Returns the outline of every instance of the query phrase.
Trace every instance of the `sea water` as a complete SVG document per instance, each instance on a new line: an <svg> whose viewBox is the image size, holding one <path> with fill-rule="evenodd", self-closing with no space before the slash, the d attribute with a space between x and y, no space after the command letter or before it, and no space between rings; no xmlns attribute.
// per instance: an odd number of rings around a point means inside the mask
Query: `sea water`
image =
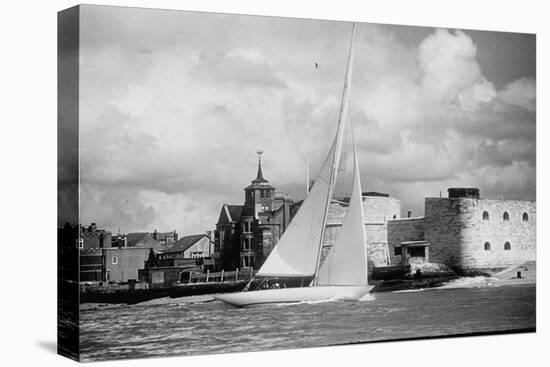
<svg viewBox="0 0 550 367"><path fill-rule="evenodd" d="M336 345L364 342L492 332L533 331L536 323L535 312L535 285L431 289L417 291L377 293L367 295L358 302L327 302L278 305L239 309L218 301L190 302L188 298L159 300L142 304L85 310L81 312L81 358L87 361L93 360L188 355L267 350Z"/></svg>

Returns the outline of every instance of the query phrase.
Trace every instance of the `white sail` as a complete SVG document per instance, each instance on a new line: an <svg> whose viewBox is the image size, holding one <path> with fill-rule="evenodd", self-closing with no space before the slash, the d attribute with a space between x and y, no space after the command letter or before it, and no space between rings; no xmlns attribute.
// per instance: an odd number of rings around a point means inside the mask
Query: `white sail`
<svg viewBox="0 0 550 367"><path fill-rule="evenodd" d="M354 148L354 175L353 188L348 209L343 221L342 226L336 237L336 240L320 268L318 276L318 285L367 285L367 267L366 246L364 224L364 217L362 199L360 178L357 155Z"/></svg>
<svg viewBox="0 0 550 367"><path fill-rule="evenodd" d="M323 165L323 166L308 195L286 230L258 272L257 276L313 276L315 272L325 217L325 211L331 195L331 176L335 162L335 152L337 144L336 138Z"/></svg>

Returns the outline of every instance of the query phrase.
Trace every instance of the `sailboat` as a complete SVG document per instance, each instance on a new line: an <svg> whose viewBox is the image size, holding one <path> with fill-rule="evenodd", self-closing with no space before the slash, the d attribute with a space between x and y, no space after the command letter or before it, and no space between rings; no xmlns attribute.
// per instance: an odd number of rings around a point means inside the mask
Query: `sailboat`
<svg viewBox="0 0 550 367"><path fill-rule="evenodd" d="M300 208L264 263L254 277L259 289L250 290L251 282L242 292L216 295L216 299L238 307L283 303L309 302L333 300L358 300L372 289L368 284L366 243L365 238L364 219L358 158L353 139L353 177L352 190L347 211L332 247L321 262L323 243L329 212L341 161L345 132L349 129L348 106L353 56L353 42L355 31L354 22L350 45L344 86L336 135L319 174ZM279 280L285 280L290 284L307 280L306 286L298 287L285 287L285 282L281 281L283 288L279 284ZM275 287L266 287L270 280L275 281Z"/></svg>

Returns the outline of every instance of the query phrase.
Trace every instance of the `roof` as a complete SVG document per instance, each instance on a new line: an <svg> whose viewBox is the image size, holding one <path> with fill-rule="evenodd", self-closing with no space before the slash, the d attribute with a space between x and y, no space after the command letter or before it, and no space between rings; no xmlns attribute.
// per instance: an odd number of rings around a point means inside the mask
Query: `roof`
<svg viewBox="0 0 550 367"><path fill-rule="evenodd" d="M235 222L236 222L240 221L242 214L243 210L243 206L239 205L227 205L231 218L230 219Z"/></svg>
<svg viewBox="0 0 550 367"><path fill-rule="evenodd" d="M126 235L127 241L127 246L130 247L135 247L137 243L145 238L148 234L147 232L138 232L136 233L130 233Z"/></svg>
<svg viewBox="0 0 550 367"><path fill-rule="evenodd" d="M218 222L218 223L223 222L222 218L224 217L226 218L228 222L239 222L241 218L243 211L244 206L240 205L231 205L223 204Z"/></svg>
<svg viewBox="0 0 550 367"><path fill-rule="evenodd" d="M257 177L251 182L256 183L265 183L269 182L263 177L263 174L261 166L261 160L259 157L258 166Z"/></svg>
<svg viewBox="0 0 550 367"><path fill-rule="evenodd" d="M401 242L401 245L407 247L419 247L430 246L430 244L428 241L424 240L419 240L415 241L409 241Z"/></svg>
<svg viewBox="0 0 550 367"><path fill-rule="evenodd" d="M389 197L390 195L386 193L382 193L373 191L368 191L370 192L364 192L363 191L362 196L375 197Z"/></svg>
<svg viewBox="0 0 550 367"><path fill-rule="evenodd" d="M196 235L192 235L183 237L179 240L171 247L167 250L166 251L165 253L175 253L182 252L186 250L192 246L204 237L209 237L205 234L198 234Z"/></svg>
<svg viewBox="0 0 550 367"><path fill-rule="evenodd" d="M127 241L126 242L126 247L150 247L157 248L161 247L160 243L154 239L152 237L148 232L137 232L135 233L128 233L126 236ZM138 244L143 241L148 243L142 244Z"/></svg>

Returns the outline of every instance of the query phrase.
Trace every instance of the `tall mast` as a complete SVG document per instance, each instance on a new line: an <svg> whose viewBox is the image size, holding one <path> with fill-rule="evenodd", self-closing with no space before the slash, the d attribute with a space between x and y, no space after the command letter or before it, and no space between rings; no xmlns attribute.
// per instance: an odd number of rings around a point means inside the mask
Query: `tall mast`
<svg viewBox="0 0 550 367"><path fill-rule="evenodd" d="M309 179L310 181L309 174L309 156L306 156L306 195L310 194L309 193L309 184L310 186Z"/></svg>
<svg viewBox="0 0 550 367"><path fill-rule="evenodd" d="M332 201L332 198L341 156L345 124L347 117L347 110L349 95L349 90L352 71L353 55L353 42L356 28L356 24L354 21L352 28L352 34L350 44L346 74L341 103L336 139L336 145L334 155L334 159L330 178L327 203L325 209L325 213L321 230L321 234L314 279L313 280L313 286L317 286L318 277L325 230L328 218L329 209Z"/></svg>

